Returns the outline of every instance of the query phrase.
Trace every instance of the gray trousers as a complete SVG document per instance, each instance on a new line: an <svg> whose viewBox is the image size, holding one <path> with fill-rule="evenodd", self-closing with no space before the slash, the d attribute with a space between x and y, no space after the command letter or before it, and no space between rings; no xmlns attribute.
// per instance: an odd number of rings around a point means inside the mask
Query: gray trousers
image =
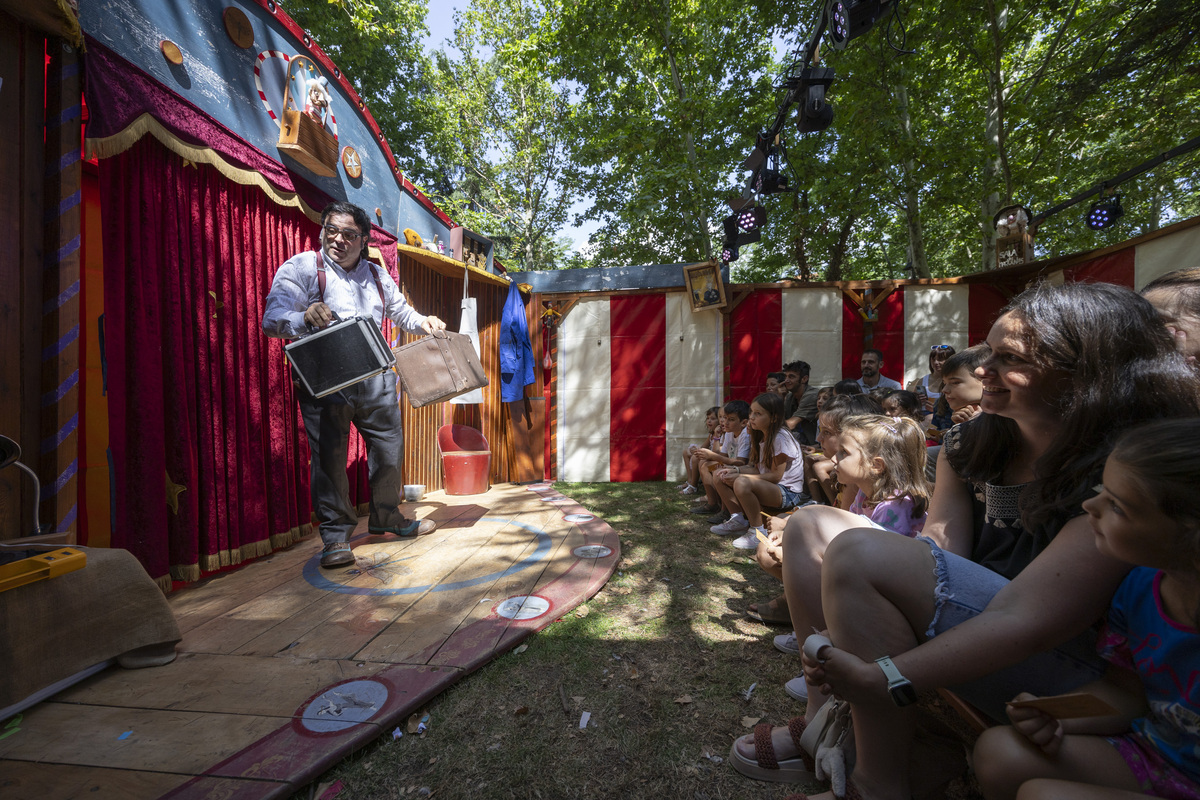
<svg viewBox="0 0 1200 800"><path fill-rule="evenodd" d="M348 438L352 422L363 437L367 446L370 495L369 530L374 533L398 533L408 522L399 509L402 498L403 432L394 371L389 371L322 398L314 398L302 387L298 389L298 398L310 446L312 504L318 521L321 539L325 544L348 541L358 521L354 505L350 501L347 468Z"/></svg>

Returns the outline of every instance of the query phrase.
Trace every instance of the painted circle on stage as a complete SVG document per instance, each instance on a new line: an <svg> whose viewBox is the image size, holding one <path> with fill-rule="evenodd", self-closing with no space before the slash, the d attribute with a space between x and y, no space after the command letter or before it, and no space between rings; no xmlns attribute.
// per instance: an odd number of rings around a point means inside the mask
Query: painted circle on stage
<svg viewBox="0 0 1200 800"><path fill-rule="evenodd" d="M574 549L572 552L577 558L584 559L597 559L606 557L612 554L612 549L606 546L600 545L586 545Z"/></svg>
<svg viewBox="0 0 1200 800"><path fill-rule="evenodd" d="M596 519L594 515L583 513L572 513L564 516L564 520L568 522L577 523L587 522Z"/></svg>
<svg viewBox="0 0 1200 800"><path fill-rule="evenodd" d="M568 497L561 495L554 495L556 496L543 497L542 500L552 504L573 504L575 501Z"/></svg>
<svg viewBox="0 0 1200 800"><path fill-rule="evenodd" d="M552 489L554 483L544 482L542 483L532 484L526 487L528 491L540 492Z"/></svg>
<svg viewBox="0 0 1200 800"><path fill-rule="evenodd" d="M445 582L426 583L425 574L416 574L417 559L442 546L449 558L462 543L447 537L437 542L434 535L410 539L367 537L377 541L353 545L354 565L341 569L325 570L320 567L321 552L317 552L304 564L303 577L313 588L342 594L388 596L450 591L493 582L542 563L553 549L554 539L540 528L508 519L483 517L474 523L491 523L500 528L519 528L529 533L536 543L534 550L516 563L508 563L501 569L491 569L486 574L470 575L457 561L446 569L455 569L454 578L463 573L462 578ZM493 544L497 549L506 551L511 545L511 537ZM454 535L461 539L467 531L458 531ZM411 545L427 542L433 547ZM482 559L487 564L495 560ZM485 539L484 546L492 546Z"/></svg>
<svg viewBox="0 0 1200 800"><path fill-rule="evenodd" d="M370 719L381 710L388 698L388 687L382 683L374 680L354 680L331 687L304 706L299 720L304 729L314 733L327 733L340 732Z"/></svg>
<svg viewBox="0 0 1200 800"><path fill-rule="evenodd" d="M536 595L513 596L500 603L495 610L498 616L513 620L527 620L542 616L550 609L550 602L544 598Z"/></svg>

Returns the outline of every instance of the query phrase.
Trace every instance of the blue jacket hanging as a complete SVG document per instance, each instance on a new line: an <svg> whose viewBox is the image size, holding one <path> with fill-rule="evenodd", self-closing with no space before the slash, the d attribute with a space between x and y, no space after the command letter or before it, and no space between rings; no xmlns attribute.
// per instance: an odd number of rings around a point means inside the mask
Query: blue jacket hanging
<svg viewBox="0 0 1200 800"><path fill-rule="evenodd" d="M530 340L524 305L516 282L510 284L508 294L502 314L499 351L501 398L504 403L522 399L525 394L525 387L535 382L534 356Z"/></svg>

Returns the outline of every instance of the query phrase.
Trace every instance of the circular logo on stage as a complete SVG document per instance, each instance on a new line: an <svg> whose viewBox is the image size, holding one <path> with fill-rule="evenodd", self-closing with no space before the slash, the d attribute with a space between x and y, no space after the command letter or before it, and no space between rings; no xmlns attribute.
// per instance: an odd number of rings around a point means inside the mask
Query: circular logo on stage
<svg viewBox="0 0 1200 800"><path fill-rule="evenodd" d="M573 504L575 501L568 497L562 495L546 496L542 498L543 502L547 502L553 504Z"/></svg>
<svg viewBox="0 0 1200 800"><path fill-rule="evenodd" d="M588 522L596 518L594 515L583 513L572 513L564 516L564 520L569 522L576 523Z"/></svg>
<svg viewBox="0 0 1200 800"><path fill-rule="evenodd" d="M347 146L342 149L341 156L341 160L344 170L349 178L356 179L362 176L362 166L360 157L357 151L351 146Z"/></svg>
<svg viewBox="0 0 1200 800"><path fill-rule="evenodd" d="M500 603L495 610L498 615L505 618L515 620L524 620L533 619L546 613L550 608L549 600L536 595L528 595L526 596L515 596Z"/></svg>
<svg viewBox="0 0 1200 800"><path fill-rule="evenodd" d="M548 482L544 482L542 483L532 484L526 487L528 491L541 492L552 489L554 483Z"/></svg>
<svg viewBox="0 0 1200 800"><path fill-rule="evenodd" d="M314 733L326 733L339 732L371 719L383 706L388 698L388 689L383 683L373 680L353 680L330 688L301 708L300 723L304 729Z"/></svg>
<svg viewBox="0 0 1200 800"><path fill-rule="evenodd" d="M535 549L524 558L503 568L445 583L427 583L428 575L418 573L413 569L417 559L433 548L456 546L445 539L437 540L436 536L428 536L417 539L397 539L393 537L369 542L353 543L354 564L344 569L323 570L319 565L321 553L317 552L305 563L303 574L306 581L315 588L343 594L388 596L450 591L493 582L542 563L553 549L554 541L549 534L536 527L509 519L484 517L474 524L489 523L501 527L517 528L528 533L536 543ZM454 572L456 578L465 570Z"/></svg>
<svg viewBox="0 0 1200 800"><path fill-rule="evenodd" d="M600 545L586 545L574 549L572 552L577 558L586 559L597 559L606 557L612 554L612 549L606 546Z"/></svg>

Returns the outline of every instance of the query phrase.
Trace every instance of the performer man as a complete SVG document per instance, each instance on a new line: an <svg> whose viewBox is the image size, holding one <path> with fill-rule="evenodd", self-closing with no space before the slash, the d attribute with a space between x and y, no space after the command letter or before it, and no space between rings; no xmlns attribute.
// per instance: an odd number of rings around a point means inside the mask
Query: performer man
<svg viewBox="0 0 1200 800"><path fill-rule="evenodd" d="M297 392L311 451L311 491L324 547L320 566L330 568L354 563L349 539L358 519L349 497L349 483L346 469L349 431L352 421L367 443L370 492L369 532L411 536L429 533L436 527L431 520L409 520L398 510L402 497L403 438L395 372L388 371L322 398L315 398L301 386ZM321 252L309 251L292 257L278 268L266 301L262 327L267 337L296 338L314 329L323 328L337 318L369 317L381 324L384 314L409 333L443 331L447 325L436 316L423 316L409 305L388 273L366 259L371 221L362 208L341 201L329 204L322 212Z"/></svg>

